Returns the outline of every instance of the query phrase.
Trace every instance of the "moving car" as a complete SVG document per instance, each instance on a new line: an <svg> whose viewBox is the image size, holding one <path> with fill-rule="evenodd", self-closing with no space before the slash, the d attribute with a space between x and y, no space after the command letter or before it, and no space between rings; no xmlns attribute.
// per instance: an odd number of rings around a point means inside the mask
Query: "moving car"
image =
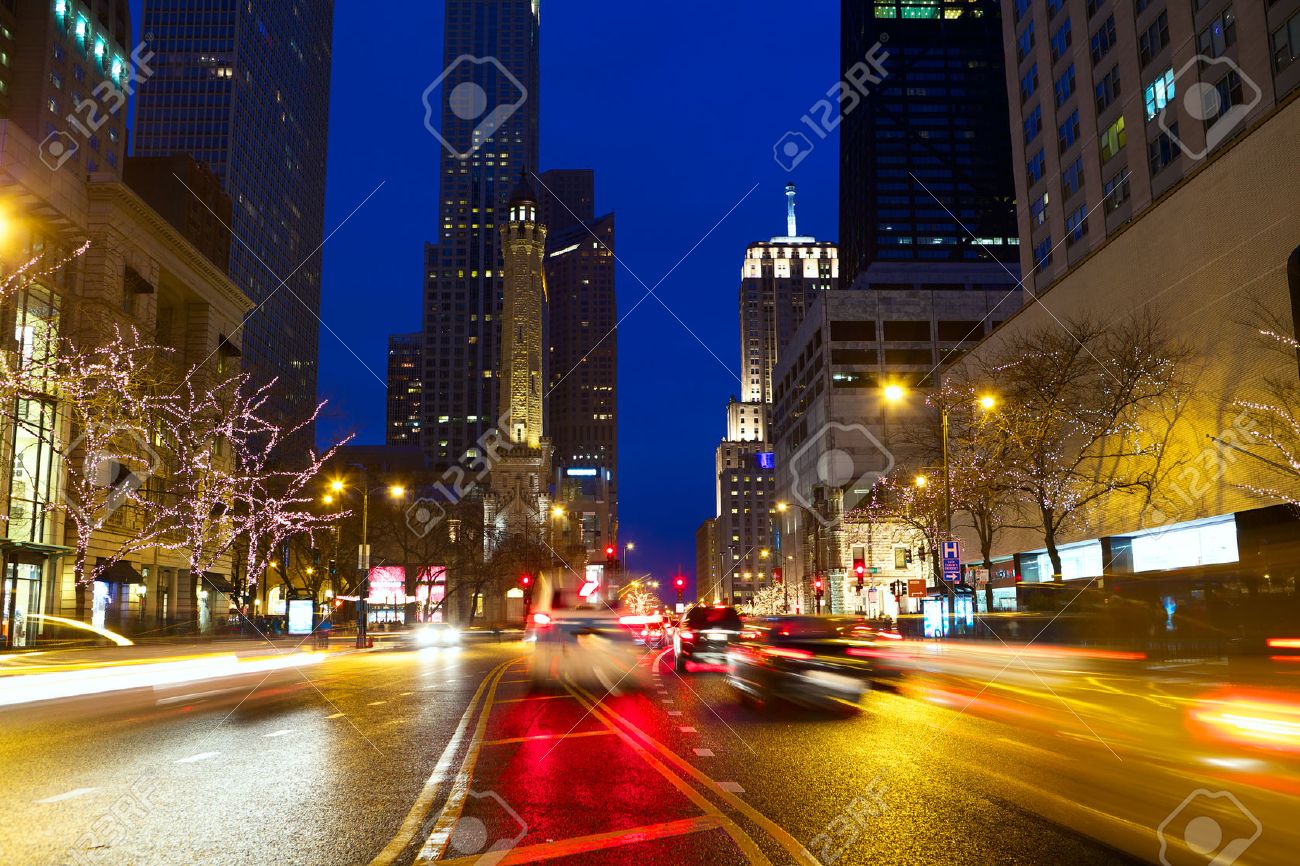
<svg viewBox="0 0 1300 866"><path fill-rule="evenodd" d="M871 680L874 645L870 640L855 638L843 622L830 617L806 616L759 617L746 623L744 635L728 652L728 684L740 692L742 699L754 705L767 706L776 701L784 701L809 708L850 712L856 709Z"/></svg>
<svg viewBox="0 0 1300 866"><path fill-rule="evenodd" d="M644 688L647 683L646 669L638 663L643 654L635 644L631 633L610 608L598 599L582 598L574 585L552 586L548 579L541 577L536 584L538 602L527 618L525 640L534 644L530 675L534 687L560 686L566 681L614 694Z"/></svg>
<svg viewBox="0 0 1300 866"><path fill-rule="evenodd" d="M695 605L685 612L673 640L675 670L679 672L688 670L688 665L711 664L721 666L726 665L728 647L738 639L742 630L741 618L735 607L719 605Z"/></svg>
<svg viewBox="0 0 1300 866"><path fill-rule="evenodd" d="M458 646L461 641L461 634L459 629L447 623L437 622L421 624L410 632L409 641L417 647L447 647Z"/></svg>

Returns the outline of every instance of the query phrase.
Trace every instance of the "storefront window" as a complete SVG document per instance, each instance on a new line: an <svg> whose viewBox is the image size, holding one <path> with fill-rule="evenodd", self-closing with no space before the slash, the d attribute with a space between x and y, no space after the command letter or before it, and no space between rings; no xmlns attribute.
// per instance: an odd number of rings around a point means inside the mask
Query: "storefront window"
<svg viewBox="0 0 1300 866"><path fill-rule="evenodd" d="M1218 521L1172 527L1162 532L1132 537L1133 571L1138 572L1182 568L1239 561L1235 520L1230 516Z"/></svg>
<svg viewBox="0 0 1300 866"><path fill-rule="evenodd" d="M54 441L57 413L50 382L50 399L29 394L16 399L13 408L14 423L12 430L8 527L7 536L15 540L52 544L48 507L54 492L54 477L58 468L55 459ZM14 336L23 365L40 367L48 363L54 353L58 322L57 305L49 292L39 286L22 293L17 302Z"/></svg>
<svg viewBox="0 0 1300 866"><path fill-rule="evenodd" d="M4 573L4 591L0 596L4 600L3 609L0 613L0 646L13 647L26 647L35 640L39 622L38 618L40 599L40 566L24 563L10 563Z"/></svg>

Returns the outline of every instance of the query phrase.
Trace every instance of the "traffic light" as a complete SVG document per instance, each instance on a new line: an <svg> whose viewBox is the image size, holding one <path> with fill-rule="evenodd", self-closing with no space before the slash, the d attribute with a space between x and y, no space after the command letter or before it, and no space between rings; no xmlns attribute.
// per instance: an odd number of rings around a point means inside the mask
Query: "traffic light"
<svg viewBox="0 0 1300 866"><path fill-rule="evenodd" d="M531 575L527 574L522 574L519 578L519 587L526 590L531 588L533 579Z"/></svg>
<svg viewBox="0 0 1300 866"><path fill-rule="evenodd" d="M674 580L674 586L676 590L678 602L682 602L686 580L682 575L678 575Z"/></svg>
<svg viewBox="0 0 1300 866"><path fill-rule="evenodd" d="M819 597L823 596L824 586L823 579L819 576L814 579L814 586L815 594Z"/></svg>
<svg viewBox="0 0 1300 866"><path fill-rule="evenodd" d="M905 566L911 566L913 562L913 558L912 551L909 547L904 550L904 562Z"/></svg>
<svg viewBox="0 0 1300 866"><path fill-rule="evenodd" d="M605 554L607 560L613 560L616 554L616 547L612 544L610 544L605 547Z"/></svg>
<svg viewBox="0 0 1300 866"><path fill-rule="evenodd" d="M853 570L856 576L858 589L861 590L864 584L866 569L865 559L855 558L853 562Z"/></svg>

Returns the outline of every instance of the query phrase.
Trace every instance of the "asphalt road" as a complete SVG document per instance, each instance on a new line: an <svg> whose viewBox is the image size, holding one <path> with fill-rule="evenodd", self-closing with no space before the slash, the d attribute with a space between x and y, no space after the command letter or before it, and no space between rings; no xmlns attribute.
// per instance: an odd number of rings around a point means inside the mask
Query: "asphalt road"
<svg viewBox="0 0 1300 866"><path fill-rule="evenodd" d="M1232 851L1235 863L1293 863L1300 775L1293 754L1276 744L1231 742L1188 721L1207 706L1234 720L1246 709L1204 698L1223 693L1227 671L1135 668L1122 662L970 649L899 648L908 672L900 692L869 693L858 715L846 718L741 706L718 673L677 674L652 652L615 695L587 685L538 691L529 682L526 644L473 643L460 648L328 655L291 667L0 709L0 862L20 864L405 864L414 862L699 863L1161 863L1160 824L1165 824L1166 863L1207 863L1213 858L1179 842ZM1290 743L1291 731L1275 719L1264 732Z"/></svg>

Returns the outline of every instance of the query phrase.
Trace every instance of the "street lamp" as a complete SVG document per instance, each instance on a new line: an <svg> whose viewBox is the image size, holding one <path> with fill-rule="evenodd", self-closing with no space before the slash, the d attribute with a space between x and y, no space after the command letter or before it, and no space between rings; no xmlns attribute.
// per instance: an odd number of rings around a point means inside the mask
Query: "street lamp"
<svg viewBox="0 0 1300 866"><path fill-rule="evenodd" d="M361 541L358 551L358 622L356 644L356 648L363 648L367 645L368 591L368 577L370 561L368 538L368 507L371 490L384 490L391 499L399 499L405 496L406 490L401 484L373 488L367 483L366 468L360 467L363 472L360 489L363 499L362 528ZM341 479L334 479L329 485L332 492L340 494L348 488Z"/></svg>

